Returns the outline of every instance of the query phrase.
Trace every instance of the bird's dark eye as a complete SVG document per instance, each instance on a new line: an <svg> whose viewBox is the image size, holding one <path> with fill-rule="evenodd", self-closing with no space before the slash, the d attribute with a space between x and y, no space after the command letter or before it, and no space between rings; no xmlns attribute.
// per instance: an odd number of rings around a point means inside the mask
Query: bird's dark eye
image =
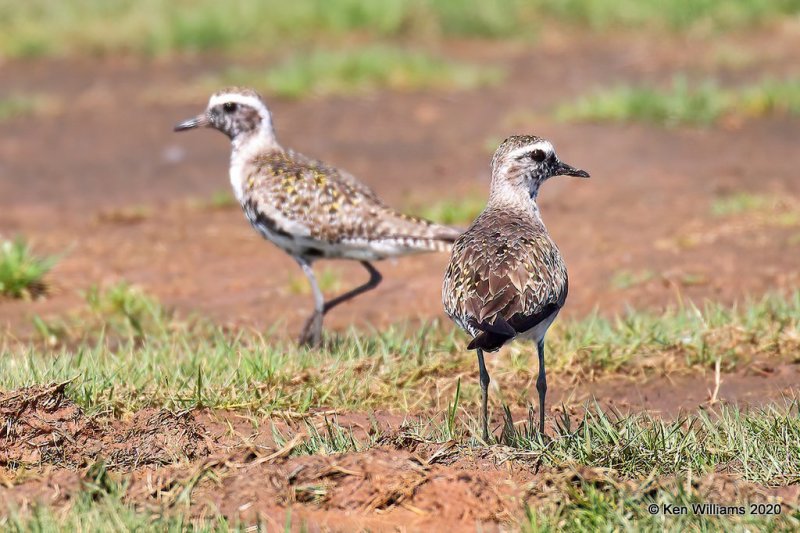
<svg viewBox="0 0 800 533"><path fill-rule="evenodd" d="M238 108L238 104L230 102L228 102L223 104L223 110L227 113L231 113L237 110Z"/></svg>
<svg viewBox="0 0 800 533"><path fill-rule="evenodd" d="M536 149L531 152L530 156L533 161L537 162L541 162L545 160L547 156L547 155L543 150L539 149Z"/></svg>

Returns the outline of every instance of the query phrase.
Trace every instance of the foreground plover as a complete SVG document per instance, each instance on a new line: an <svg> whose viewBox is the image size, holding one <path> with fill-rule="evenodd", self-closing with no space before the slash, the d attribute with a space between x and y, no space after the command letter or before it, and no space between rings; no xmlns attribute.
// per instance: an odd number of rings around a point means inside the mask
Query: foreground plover
<svg viewBox="0 0 800 533"><path fill-rule="evenodd" d="M263 100L254 90L243 88L230 88L212 95L205 112L176 126L175 132L201 127L212 127L226 134L232 142L230 180L235 194L252 226L263 236L292 256L299 264L309 281L314 296L314 311L304 325L300 339L301 344L318 345L321 341L323 315L336 306L377 286L383 278L370 262L388 258L429 251L448 251L460 231L400 213L386 206L373 191L347 172L284 148L277 141L270 112ZM312 268L312 262L321 258L358 260L371 276L367 283L325 302Z"/></svg>
<svg viewBox="0 0 800 533"><path fill-rule="evenodd" d="M544 340L547 330L564 304L568 293L567 269L558 249L543 224L536 202L537 194L542 183L553 176L566 175L588 178L590 174L559 161L550 141L534 136L512 136L504 141L495 152L491 164L492 177L488 205L462 236L454 244L451 259L444 278L442 299L446 312L458 325L473 337L467 348L477 351L482 393L482 422L483 439L488 442L488 419L487 397L490 378L485 366L483 351L496 352L506 343L516 338L532 339L537 343L539 370L536 386L539 396L540 431L544 433L544 409L547 386L544 359Z"/></svg>

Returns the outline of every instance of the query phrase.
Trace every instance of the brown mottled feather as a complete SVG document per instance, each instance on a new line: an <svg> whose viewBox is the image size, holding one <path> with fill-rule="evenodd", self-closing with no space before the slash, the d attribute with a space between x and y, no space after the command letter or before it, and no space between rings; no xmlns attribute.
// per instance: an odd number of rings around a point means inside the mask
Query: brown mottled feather
<svg viewBox="0 0 800 533"><path fill-rule="evenodd" d="M563 305L567 295L567 271L559 252L539 218L523 213L515 213L489 207L454 244L451 261L444 278L443 301L447 313L465 330L476 336L500 321L528 328L535 326L525 319L546 313L544 319Z"/></svg>

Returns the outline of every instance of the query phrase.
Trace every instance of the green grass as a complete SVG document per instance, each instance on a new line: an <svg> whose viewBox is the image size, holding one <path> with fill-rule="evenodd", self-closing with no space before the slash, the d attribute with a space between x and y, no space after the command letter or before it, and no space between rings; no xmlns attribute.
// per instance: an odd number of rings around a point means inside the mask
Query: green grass
<svg viewBox="0 0 800 533"><path fill-rule="evenodd" d="M502 71L494 67L483 67L445 60L420 52L416 52L388 46L369 46L337 51L319 50L306 54L296 55L263 72L233 68L220 76L222 84L255 86L264 89L267 93L286 98L299 98L311 95L328 95L362 93L386 88L396 90L440 89L468 89L499 82L503 76Z"/></svg>
<svg viewBox="0 0 800 533"><path fill-rule="evenodd" d="M559 106L555 114L558 119L568 121L624 122L640 122L670 127L682 125L711 126L725 119L733 120L772 115L800 115L800 79L789 79L781 81L767 79L753 85L737 89L725 89L710 81L696 85L688 83L684 77L676 77L669 90L635 86L623 86L599 91L594 94L580 98L576 102Z"/></svg>
<svg viewBox="0 0 800 533"><path fill-rule="evenodd" d="M212 532L247 531L245 527L230 523L222 517L206 520L191 520L188 516L178 513L158 513L137 509L132 505L124 502L121 494L102 494L87 487L77 495L74 502L65 510L56 510L43 505L33 505L30 512L13 512L6 516L0 516L0 526L4 531L45 533L57 531L86 531L115 533L121 531L167 531L171 532L194 531Z"/></svg>
<svg viewBox="0 0 800 533"><path fill-rule="evenodd" d="M795 0L605 0L497 0L490 2L475 0L307 0L288 2L277 0L238 0L222 3L211 0L180 1L166 0L118 0L114 2L99 0L75 0L54 4L47 0L32 0L21 3L10 0L0 0L0 55L16 56L127 53L161 55L176 52L220 50L227 51L262 51L281 47L289 49L308 43L340 43L360 38L372 40L418 38L426 40L450 37L493 39L530 39L545 25L569 25L601 31L623 28L674 31L713 31L752 27L800 13L800 1Z"/></svg>
<svg viewBox="0 0 800 533"><path fill-rule="evenodd" d="M651 270L642 270L634 272L627 270L620 270L614 274L611 280L612 287L619 289L625 289L644 284L653 279L655 275Z"/></svg>
<svg viewBox="0 0 800 533"><path fill-rule="evenodd" d="M464 351L465 338L449 324L407 325L329 336L324 350L305 350L252 331L231 332L197 318L183 319L137 288L123 283L86 292L86 309L61 319L56 350L37 343L0 345L0 390L70 380L65 393L89 413L119 417L144 407L233 409L254 420L263 414L282 416L312 415L299 429L271 429L276 448L291 446L290 455L329 454L364 451L388 439L469 447L477 445L479 388L474 354ZM785 486L800 483L800 403L788 397L785 402L747 411L723 404L669 421L645 414L623 415L589 404L579 416L557 415L546 440L535 430L538 420L533 412L525 422L504 425L499 445L486 450L512 461L535 463L560 474L562 482L538 481L529 487L530 508L518 526L524 530L633 530L640 526L663 528L792 530L798 526L799 510L786 506L781 517L736 517L703 520L692 514L672 519L647 514L648 503L699 503L709 498L688 479L722 474L763 486ZM713 304L700 308L688 305L660 314L632 312L613 320L592 316L582 320L557 322L547 341L550 375L636 371L644 366L677 371L710 365L719 358L728 371L749 358L784 360L800 351L800 292L789 296L774 295L730 307ZM85 471L82 489L63 510L34 506L32 511L0 517L0 529L13 531L90 530L222 530L241 527L220 518L188 521L181 508L135 507L126 500L126 476L107 473L101 463ZM513 408L528 407L532 394L532 346L521 344L498 353L491 375L500 392L491 395L494 410L499 400ZM375 425L360 438L336 419L310 414L316 408L358 410L392 409L412 413L398 433L382 434ZM196 477L171 485L170 494L189 493ZM314 487L303 487L308 498L315 498Z"/></svg>
<svg viewBox="0 0 800 533"><path fill-rule="evenodd" d="M714 199L712 203L711 210L714 216L722 217L762 211L766 209L769 209L778 203L777 198L764 195L741 192Z"/></svg>
<svg viewBox="0 0 800 533"><path fill-rule="evenodd" d="M44 110L47 106L46 100L43 97L34 95L22 95L16 94L0 98L0 121L10 120L11 119L36 115Z"/></svg>
<svg viewBox="0 0 800 533"><path fill-rule="evenodd" d="M43 278L56 263L57 257L38 257L23 239L19 238L13 241L0 241L0 296L19 298L31 297L42 293L45 289Z"/></svg>
<svg viewBox="0 0 800 533"><path fill-rule="evenodd" d="M196 209L203 210L222 210L239 207L239 203L238 201L230 190L220 190L213 193L206 199L193 199L189 201L189 206Z"/></svg>
<svg viewBox="0 0 800 533"><path fill-rule="evenodd" d="M321 291L328 294L340 291L342 286L342 277L336 269L327 267L317 272L317 281ZM292 275L289 280L288 287L289 292L293 294L302 294L304 295L311 294L311 288L305 275Z"/></svg>
<svg viewBox="0 0 800 533"><path fill-rule="evenodd" d="M220 50L259 51L281 47L288 49L313 42L342 43L359 34L371 39L400 38L408 36L436 37L445 36L500 37L531 33L530 24L538 13L521 0L502 0L489 4L475 0L415 0L387 0L380 2L365 0L304 0L293 2L274 0L236 0L222 4L213 0L183 1L161 0L105 2L101 0L79 0L53 5L46 0L34 0L21 4L8 0L0 0L0 53L13 56L116 53L127 52L158 55L174 52Z"/></svg>
<svg viewBox="0 0 800 533"><path fill-rule="evenodd" d="M376 408L422 411L441 408L449 402L456 385L455 376L476 373L474 354L463 350L467 340L451 324L397 325L377 331L349 332L328 338L326 348L320 351L301 349L286 341L275 341L270 331L263 335L247 331L232 333L198 319L181 319L136 289L122 285L89 294L87 311L62 319L38 320L46 344L8 345L0 347L0 389L16 389L27 385L74 380L67 386L68 395L88 411L123 413L146 407L186 408L200 405L218 408L242 409L258 413L284 412L302 413L319 406L363 411ZM562 378L583 374L664 372L699 367L712 368L718 358L726 371L754 358L784 357L798 350L798 323L800 319L800 292L789 297L773 296L736 307L709 304L701 309L688 306L660 314L631 312L613 320L592 316L582 320L557 322L548 338L548 370ZM521 343L500 353L492 377L502 392L491 399L525 407L531 397L532 347ZM480 397L476 379L462 382L461 403L475 407Z"/></svg>
<svg viewBox="0 0 800 533"><path fill-rule="evenodd" d="M743 217L749 220L754 226L759 223L771 226L790 228L800 226L800 202L795 198L789 195L778 196L774 195L743 192L739 192L715 198L712 202L711 211L713 215L720 218L737 217Z"/></svg>
<svg viewBox="0 0 800 533"><path fill-rule="evenodd" d="M412 206L407 210L413 214L441 224L467 226L482 212L486 205L486 198L478 195L471 195L456 199L446 199L424 206Z"/></svg>
<svg viewBox="0 0 800 533"><path fill-rule="evenodd" d="M672 421L665 421L643 414L626 416L605 412L596 406L588 410L578 422L570 421L569 415L563 415L551 440L543 440L538 432L538 419L532 415L522 429L507 424L501 442L539 456L544 464L555 466L573 464L608 469L627 479L643 478L650 475L661 477L676 474L722 472L739 476L745 480L766 485L788 485L800 482L800 407L795 400L780 408L773 406L744 412L735 407L722 406L712 416L705 412Z"/></svg>
<svg viewBox="0 0 800 533"><path fill-rule="evenodd" d="M529 508L525 519L520 525L520 530L527 533L565 531L660 531L680 533L687 531L705 531L718 532L743 531L793 531L800 527L800 511L784 504L781 516L750 516L748 502L736 501L719 502L692 485L689 477L678 478L669 488L653 483L632 487L602 478L589 480L581 478L565 492L559 505L545 511L538 508ZM706 516L693 512L692 505L711 502L726 505L745 505L746 516ZM687 515L664 516L663 505L686 506ZM647 511L650 504L656 504L660 510L654 515ZM760 499L752 503L764 503Z"/></svg>
<svg viewBox="0 0 800 533"><path fill-rule="evenodd" d="M658 29L675 31L710 30L720 30L752 27L782 17L796 16L800 11L800 0L739 0L732 2L720 0L547 0L537 2L548 16L597 30L612 30L618 28L645 29Z"/></svg>

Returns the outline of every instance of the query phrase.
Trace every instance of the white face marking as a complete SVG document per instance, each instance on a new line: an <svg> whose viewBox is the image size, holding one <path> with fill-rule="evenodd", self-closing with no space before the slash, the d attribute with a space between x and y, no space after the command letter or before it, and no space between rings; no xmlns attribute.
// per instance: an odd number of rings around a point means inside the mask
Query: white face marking
<svg viewBox="0 0 800 533"><path fill-rule="evenodd" d="M227 103L235 103L251 107L257 110L262 117L267 117L271 114L263 101L256 97L249 95L245 95L237 93L222 93L224 94L213 95L210 99L208 105L209 109L217 105Z"/></svg>
<svg viewBox="0 0 800 533"><path fill-rule="evenodd" d="M536 149L540 149L544 151L547 155L554 153L554 147L549 141L545 140L541 140L533 144L524 146L513 151L508 154L508 159L512 160L520 156L526 155Z"/></svg>
<svg viewBox="0 0 800 533"><path fill-rule="evenodd" d="M231 92L233 93L225 93L214 95L209 99L208 110L220 104L229 103L234 103L250 107L257 110L262 120L261 130L274 139L274 128L270 111L264 102L259 98L251 95L247 95Z"/></svg>
<svg viewBox="0 0 800 533"><path fill-rule="evenodd" d="M244 196L244 181L247 177L246 166L250 160L264 150L270 148L279 147L276 140L271 115L265 103L257 97L231 92L214 95L209 99L208 110L223 103L234 103L250 107L257 110L262 120L261 124L255 135L243 136L233 140L233 147L229 175L235 196L242 203Z"/></svg>

